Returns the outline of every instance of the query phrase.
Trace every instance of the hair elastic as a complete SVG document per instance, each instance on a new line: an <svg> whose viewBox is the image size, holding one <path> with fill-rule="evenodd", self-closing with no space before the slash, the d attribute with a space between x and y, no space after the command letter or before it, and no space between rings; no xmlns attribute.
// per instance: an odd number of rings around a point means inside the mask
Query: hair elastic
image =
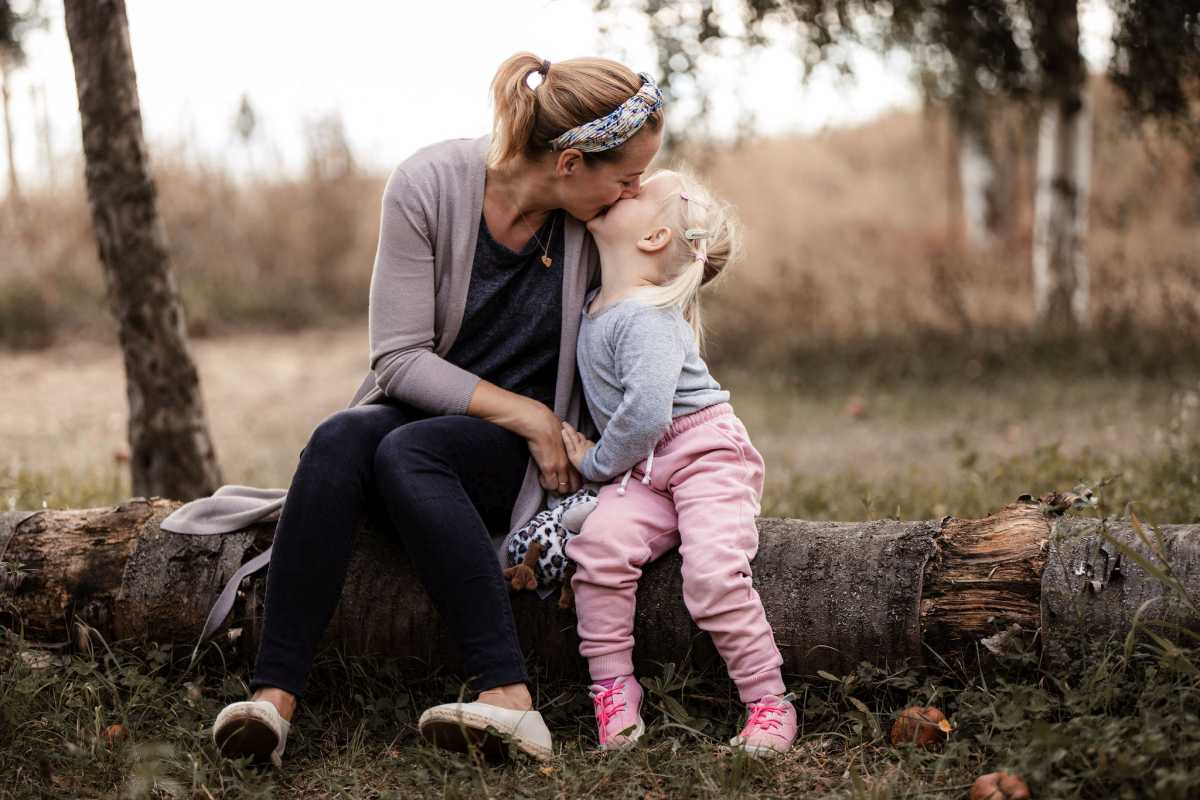
<svg viewBox="0 0 1200 800"><path fill-rule="evenodd" d="M547 75L550 68L551 64L548 59L543 59L541 64L537 70L543 77Z"/></svg>

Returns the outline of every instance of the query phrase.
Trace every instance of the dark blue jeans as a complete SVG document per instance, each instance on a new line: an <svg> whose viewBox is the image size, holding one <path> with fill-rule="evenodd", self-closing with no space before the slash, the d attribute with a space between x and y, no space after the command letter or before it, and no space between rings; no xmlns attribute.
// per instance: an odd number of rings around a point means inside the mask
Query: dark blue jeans
<svg viewBox="0 0 1200 800"><path fill-rule="evenodd" d="M530 454L525 438L490 422L466 415L434 416L390 399L385 403L359 406L334 413L317 427L304 447L274 534L274 548L268 569L263 632L250 688L273 686L301 696L319 643L339 601L349 562L353 537L365 518L402 541L442 618L461 649L465 669L477 691L527 680L508 593L490 533L506 531Z"/></svg>

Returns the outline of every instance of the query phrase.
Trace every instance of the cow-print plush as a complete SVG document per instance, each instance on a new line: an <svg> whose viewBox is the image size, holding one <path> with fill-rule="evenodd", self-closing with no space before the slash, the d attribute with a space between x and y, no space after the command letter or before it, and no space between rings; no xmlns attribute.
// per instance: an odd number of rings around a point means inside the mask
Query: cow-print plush
<svg viewBox="0 0 1200 800"><path fill-rule="evenodd" d="M563 580L571 563L565 553L565 544L579 532L584 514L578 514L597 504L597 492L589 485L565 497L554 507L543 510L510 538L507 550L507 562L510 567L521 564L530 545L535 541L541 543L542 550L534 569L539 589L547 589ZM562 522L564 515L573 508L578 512L568 519L578 519L573 530L568 529Z"/></svg>

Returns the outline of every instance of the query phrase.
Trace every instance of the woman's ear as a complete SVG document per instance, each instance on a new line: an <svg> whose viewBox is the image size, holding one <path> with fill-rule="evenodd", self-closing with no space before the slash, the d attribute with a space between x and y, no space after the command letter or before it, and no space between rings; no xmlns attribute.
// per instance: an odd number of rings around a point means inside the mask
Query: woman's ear
<svg viewBox="0 0 1200 800"><path fill-rule="evenodd" d="M559 153L555 163L555 172L556 176L562 176L575 174L583 165L583 159L582 152L575 148L568 148Z"/></svg>
<svg viewBox="0 0 1200 800"><path fill-rule="evenodd" d="M641 237L637 243L637 247L644 252L649 253L657 253L669 246L673 238L673 231L667 226L658 226Z"/></svg>

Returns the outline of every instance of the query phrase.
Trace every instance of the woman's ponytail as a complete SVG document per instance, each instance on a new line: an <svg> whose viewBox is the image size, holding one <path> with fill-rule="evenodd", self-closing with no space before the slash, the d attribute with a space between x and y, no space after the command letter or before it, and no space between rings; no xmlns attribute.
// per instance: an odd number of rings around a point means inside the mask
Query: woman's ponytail
<svg viewBox="0 0 1200 800"><path fill-rule="evenodd" d="M540 70L543 60L529 52L520 52L505 60L498 69L491 84L491 92L495 110L492 139L488 159L489 165L496 165L528 150L536 120L536 100L534 92L527 82L530 75Z"/></svg>

